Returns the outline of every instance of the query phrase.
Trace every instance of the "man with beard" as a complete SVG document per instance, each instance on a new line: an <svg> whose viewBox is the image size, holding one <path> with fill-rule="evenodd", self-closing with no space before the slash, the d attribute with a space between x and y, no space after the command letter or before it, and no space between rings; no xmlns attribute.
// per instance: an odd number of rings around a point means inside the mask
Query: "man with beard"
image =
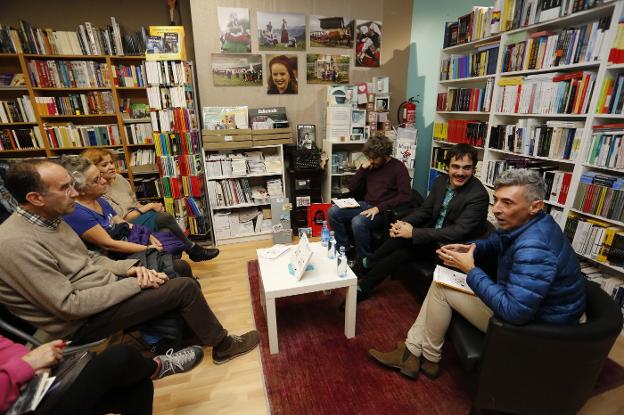
<svg viewBox="0 0 624 415"><path fill-rule="evenodd" d="M391 225L389 239L371 255L364 257L356 266L356 271L361 277L358 283L358 302L368 298L374 288L403 264L416 258L430 258L433 263L435 250L442 244L457 243L482 236L487 230L486 224L489 199L487 191L478 179L473 176L477 159L477 151L469 144L458 144L448 150L446 158L448 169L448 175L442 175L436 180L430 193L422 205L402 220L398 221Z"/></svg>
<svg viewBox="0 0 624 415"><path fill-rule="evenodd" d="M361 259L371 255L371 232L385 224L379 212L410 202L411 194L411 189L409 173L403 163L392 157L392 142L383 135L374 136L364 145L363 152L368 159L357 171L350 183L349 188L350 192L356 194L364 194L364 200L358 200L359 208L340 208L334 205L330 208L328 214L331 227L334 231L338 247L343 246L349 251L350 244L346 225L350 223L353 234L357 256Z"/></svg>

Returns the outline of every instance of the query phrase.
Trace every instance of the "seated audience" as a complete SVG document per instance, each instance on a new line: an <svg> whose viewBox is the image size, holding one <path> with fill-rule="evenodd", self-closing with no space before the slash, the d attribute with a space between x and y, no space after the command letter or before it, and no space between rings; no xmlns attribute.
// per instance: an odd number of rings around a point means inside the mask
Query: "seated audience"
<svg viewBox="0 0 624 415"><path fill-rule="evenodd" d="M357 257L361 259L371 254L371 232L384 226L384 221L379 213L409 202L411 198L411 181L407 169L402 162L392 157L392 142L386 137L382 135L373 136L364 146L363 153L368 159L357 171L350 182L349 191L355 195L364 194L364 200L357 200L360 206L356 208L340 208L334 205L329 210L328 215L331 228L334 232L338 247L343 246L349 252L350 244L347 225L352 229Z"/></svg>
<svg viewBox="0 0 624 415"><path fill-rule="evenodd" d="M194 337L185 339L186 344L198 343L203 346L212 346L212 356L215 363L223 363L256 347L259 341L258 334L255 330L240 336L229 335L207 304L198 284L191 278L167 279L166 275L135 265L136 260L115 261L88 250L82 241L61 217L72 212L78 192L74 189L72 177L62 166L47 160L27 160L13 165L7 173L5 184L21 206L0 227L0 301L10 312L55 337L70 338L77 344L92 342L166 314L175 313L181 317Z"/></svg>
<svg viewBox="0 0 624 415"><path fill-rule="evenodd" d="M361 277L358 283L358 302L370 297L374 288L403 264L417 258L431 259L435 263L435 250L442 244L464 241L482 236L487 230L486 222L489 199L488 193L480 181L473 176L477 159L477 151L468 144L459 144L449 149L447 155L448 175L441 175L434 183L431 191L421 206L417 208L405 218L392 224L389 232L390 236L373 254L365 257L356 265L355 270Z"/></svg>
<svg viewBox="0 0 624 415"><path fill-rule="evenodd" d="M132 191L130 184L122 175L117 174L115 166L116 154L108 149L89 149L81 154L93 162L100 171L107 186L106 192L103 196L121 218L128 222L145 226L152 231L160 231L167 230L183 241L187 253L192 261L203 261L212 259L219 254L219 250L215 248L204 248L191 241L180 227L173 216L165 212L162 204L156 202L144 204L138 202L136 196Z"/></svg>
<svg viewBox="0 0 624 415"><path fill-rule="evenodd" d="M152 233L145 227L135 224L129 224L118 215L107 201L102 197L106 191L106 183L97 167L92 164L90 160L82 157L72 157L63 161L62 165L67 169L73 180L73 184L78 193L74 210L63 217L66 223L86 242L87 246L106 254L110 251L123 255L117 255L121 257L144 251L151 247L174 254L180 252L184 249L184 245L173 233L167 232Z"/></svg>
<svg viewBox="0 0 624 415"><path fill-rule="evenodd" d="M496 182L495 201L493 212L500 228L488 238L469 245L453 244L443 246L436 252L444 264L467 273L467 283L476 295L471 295L436 283L432 283L415 322L409 331L405 342L399 342L396 350L385 353L372 349L368 352L384 366L400 369L401 373L414 379L420 371L432 379L438 375L442 349L453 309L484 333L492 315L509 323L519 325L536 322L558 325L578 323L584 313L586 302L584 282L577 257L557 223L542 210L546 187L542 177L536 171L520 169L504 172ZM475 265L475 260L497 255L498 263L496 281Z"/></svg>
<svg viewBox="0 0 624 415"><path fill-rule="evenodd" d="M202 348L195 346L150 359L142 356L138 350L126 345L119 345L107 349L95 357L87 364L74 381L59 397L54 396L55 402L47 404L45 399L38 408L46 407L48 413L62 413L66 415L118 413L122 414L145 415L152 414L153 394L153 379L158 379L177 373L189 371L202 361L203 353ZM52 369L62 360L65 343L61 339L50 342L31 350L22 345L0 336L0 412L6 412L20 395L20 389L28 383L39 371Z"/></svg>

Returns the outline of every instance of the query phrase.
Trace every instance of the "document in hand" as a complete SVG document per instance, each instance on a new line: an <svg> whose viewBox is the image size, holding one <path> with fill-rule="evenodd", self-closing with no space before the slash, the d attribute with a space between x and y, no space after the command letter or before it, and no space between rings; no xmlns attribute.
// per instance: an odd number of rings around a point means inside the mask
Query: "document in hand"
<svg viewBox="0 0 624 415"><path fill-rule="evenodd" d="M456 290L464 292L468 294L476 295L468 285L466 281L467 275L458 271L447 268L443 266L437 265L434 271L433 279L436 283L447 286Z"/></svg>
<svg viewBox="0 0 624 415"><path fill-rule="evenodd" d="M360 207L359 203L353 198L345 198L341 199L337 198L333 198L331 199L334 204L340 208L355 208Z"/></svg>

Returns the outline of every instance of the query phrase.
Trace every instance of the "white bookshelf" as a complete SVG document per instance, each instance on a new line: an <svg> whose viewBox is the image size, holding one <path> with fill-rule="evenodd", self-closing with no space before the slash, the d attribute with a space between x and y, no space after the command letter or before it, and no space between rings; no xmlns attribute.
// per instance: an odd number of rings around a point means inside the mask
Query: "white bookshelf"
<svg viewBox="0 0 624 415"><path fill-rule="evenodd" d="M608 64L608 56L618 28L618 21L624 10L624 0L616 0L593 8L556 19L505 32L483 39L442 49L440 61L452 54L468 54L476 51L479 46L498 41L499 51L495 74L485 76L438 82L437 93L447 92L449 87L485 87L487 80L494 77L494 84L490 112L478 112L436 111L435 122L448 122L449 120L462 119L489 122L484 147L478 153L485 169L489 161L522 158L546 161L557 165L558 169L571 172L572 176L570 187L565 204L547 201L545 203L563 212L558 224L563 228L571 211L582 217L598 219L606 223L624 227L624 223L583 212L572 207L579 188L579 182L582 174L588 171L601 171L610 174L624 176L624 171L591 165L587 161L592 139L592 126L607 123L622 122L624 115L616 114L598 114L596 110L601 88L607 72L615 74L624 72L624 64ZM532 33L543 31L559 31L564 28L573 27L591 22L605 16L610 16L610 26L604 37L603 44L598 60L594 61L533 70L506 72L501 71L505 45L518 42L516 37L523 32ZM500 112L496 111L502 89L499 85L500 79L516 76L524 76L554 72L575 72L578 71L591 71L596 73L596 80L586 114L521 114ZM520 119L536 119L541 123L548 121L575 121L584 123L580 149L575 160L557 159L519 154L509 151L489 148L491 126L514 124ZM624 268L600 263L607 268L624 276ZM432 139L432 148L443 147L454 144ZM491 184L484 183L489 192L493 192ZM581 256L595 262L594 258ZM484 180L486 172L481 172ZM431 170L441 170L430 167Z"/></svg>
<svg viewBox="0 0 624 415"><path fill-rule="evenodd" d="M335 142L325 139L323 143L322 147L328 158L326 169L324 171L325 176L322 182L322 199L324 203L330 203L332 197L340 196L336 194L332 195L332 187L335 182L342 180L348 182L355 173L355 172L332 173L332 159L333 155L336 151L357 152L361 152L366 141L353 141Z"/></svg>
<svg viewBox="0 0 624 415"><path fill-rule="evenodd" d="M204 149L203 154L203 161L205 165L211 154L220 154L224 155L233 154L240 154L251 151L260 151L265 155L278 156L281 166L279 172L254 173L221 175L212 175L209 171L207 167L205 168L207 185L210 182L232 179L248 179L250 186L259 185L266 187L267 180L281 178L283 196L287 196L285 187L286 179L285 174L284 149L282 143L277 145L259 146L254 146L246 148L226 149L214 150ZM270 208L270 203L249 203L233 204L225 206L217 206L215 201L211 196L207 186L207 190L209 201L209 207L211 222L213 224L214 240L216 245L223 245L262 240L270 240L272 237L272 230L249 233L238 233L227 236L221 236L217 228L218 225L215 221L215 215L226 212L236 213L238 211L245 208L255 207L260 209L265 208Z"/></svg>

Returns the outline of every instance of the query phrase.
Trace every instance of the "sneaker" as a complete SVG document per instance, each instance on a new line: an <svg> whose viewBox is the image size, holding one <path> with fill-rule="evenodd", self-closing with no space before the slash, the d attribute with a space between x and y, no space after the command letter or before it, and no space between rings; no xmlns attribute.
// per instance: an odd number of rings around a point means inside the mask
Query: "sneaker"
<svg viewBox="0 0 624 415"><path fill-rule="evenodd" d="M225 351L218 351L213 347L212 357L215 364L223 364L236 357L244 354L254 349L259 343L259 334L255 329L246 333L241 336L233 335L227 336L232 340L230 345Z"/></svg>
<svg viewBox="0 0 624 415"><path fill-rule="evenodd" d="M160 371L155 377L155 379L160 379L167 376L175 374L189 371L199 364L203 358L203 349L199 346L190 346L175 352L171 348L165 355L161 355L156 357L160 362Z"/></svg>
<svg viewBox="0 0 624 415"><path fill-rule="evenodd" d="M205 248L197 244L196 243L193 247L188 250L188 254L190 259L195 262L205 261L213 259L219 255L219 249L213 248Z"/></svg>

